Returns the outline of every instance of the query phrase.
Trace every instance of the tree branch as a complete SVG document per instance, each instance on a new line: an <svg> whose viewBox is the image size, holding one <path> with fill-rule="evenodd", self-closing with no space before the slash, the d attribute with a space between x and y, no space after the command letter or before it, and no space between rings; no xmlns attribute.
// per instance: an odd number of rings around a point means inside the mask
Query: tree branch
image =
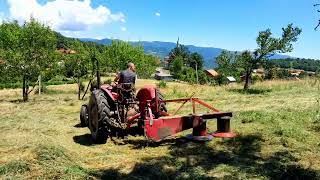
<svg viewBox="0 0 320 180"><path fill-rule="evenodd" d="M95 78L93 77L92 77L89 82L85 91L81 99L82 101L86 95L87 92L89 88L89 85L93 82L91 81Z"/></svg>
<svg viewBox="0 0 320 180"><path fill-rule="evenodd" d="M268 59L276 54L277 53L271 53L267 55L266 56L267 60Z"/></svg>
<svg viewBox="0 0 320 180"><path fill-rule="evenodd" d="M31 90L28 92L26 93L29 94L30 94L34 89L37 84L38 84L39 80L33 85L33 86ZM39 89L40 91L40 88Z"/></svg>
<svg viewBox="0 0 320 180"><path fill-rule="evenodd" d="M320 19L317 25L314 29L315 30L317 30L320 25Z"/></svg>
<svg viewBox="0 0 320 180"><path fill-rule="evenodd" d="M317 25L314 29L315 30L317 30L320 25L320 19ZM314 4L314 7L320 6L320 4ZM317 10L317 12L320 12L320 10Z"/></svg>

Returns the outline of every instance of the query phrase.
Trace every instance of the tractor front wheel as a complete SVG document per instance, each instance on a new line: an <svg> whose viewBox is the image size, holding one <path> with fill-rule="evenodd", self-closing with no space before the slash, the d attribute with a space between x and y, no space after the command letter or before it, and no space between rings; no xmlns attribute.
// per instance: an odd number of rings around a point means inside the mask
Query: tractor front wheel
<svg viewBox="0 0 320 180"><path fill-rule="evenodd" d="M109 107L107 99L104 94L101 90L94 90L90 98L89 105L89 129L90 129L93 140L97 143L106 143L108 136L108 121L110 113L110 107Z"/></svg>
<svg viewBox="0 0 320 180"><path fill-rule="evenodd" d="M80 115L80 121L81 127L88 127L88 121L89 117L88 110L88 106L85 104L81 106Z"/></svg>

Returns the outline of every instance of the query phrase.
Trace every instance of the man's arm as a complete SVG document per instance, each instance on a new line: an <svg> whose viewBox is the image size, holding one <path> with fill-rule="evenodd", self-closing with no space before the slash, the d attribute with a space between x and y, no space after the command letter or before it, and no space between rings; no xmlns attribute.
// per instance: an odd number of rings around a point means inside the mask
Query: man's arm
<svg viewBox="0 0 320 180"><path fill-rule="evenodd" d="M120 71L116 76L114 80L114 82L118 82L120 78Z"/></svg>

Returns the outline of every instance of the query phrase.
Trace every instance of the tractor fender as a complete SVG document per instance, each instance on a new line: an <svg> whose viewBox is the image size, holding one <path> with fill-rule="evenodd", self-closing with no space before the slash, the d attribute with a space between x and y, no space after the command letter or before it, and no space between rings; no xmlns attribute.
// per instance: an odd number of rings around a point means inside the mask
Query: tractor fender
<svg viewBox="0 0 320 180"><path fill-rule="evenodd" d="M156 87L151 85L145 85L144 87L139 90L136 97L139 101L140 103L142 102L146 102L147 100L151 100L155 98Z"/></svg>
<svg viewBox="0 0 320 180"><path fill-rule="evenodd" d="M150 100L150 101L155 99L156 93L155 95L156 91L156 87L151 85L145 85L144 87L139 90L136 96L137 100L138 98L139 104L139 108L140 112L143 112L147 103L148 100Z"/></svg>
<svg viewBox="0 0 320 180"><path fill-rule="evenodd" d="M103 92L109 97L110 97L111 100L115 102L117 98L118 94L113 92L112 91L112 86L108 85L101 85L101 87L100 87Z"/></svg>

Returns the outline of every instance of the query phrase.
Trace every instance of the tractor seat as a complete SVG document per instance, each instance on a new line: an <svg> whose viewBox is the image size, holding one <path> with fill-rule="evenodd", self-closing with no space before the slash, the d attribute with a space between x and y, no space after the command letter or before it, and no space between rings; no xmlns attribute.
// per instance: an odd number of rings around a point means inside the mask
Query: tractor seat
<svg viewBox="0 0 320 180"><path fill-rule="evenodd" d="M134 84L130 83L120 83L118 86L119 90L124 91L122 92L127 92L134 91Z"/></svg>
<svg viewBox="0 0 320 180"><path fill-rule="evenodd" d="M119 95L119 99L118 100L122 103L127 104L131 104L135 102L134 98L135 96L135 89L134 84L130 83L119 83L117 87L118 91L117 91Z"/></svg>

